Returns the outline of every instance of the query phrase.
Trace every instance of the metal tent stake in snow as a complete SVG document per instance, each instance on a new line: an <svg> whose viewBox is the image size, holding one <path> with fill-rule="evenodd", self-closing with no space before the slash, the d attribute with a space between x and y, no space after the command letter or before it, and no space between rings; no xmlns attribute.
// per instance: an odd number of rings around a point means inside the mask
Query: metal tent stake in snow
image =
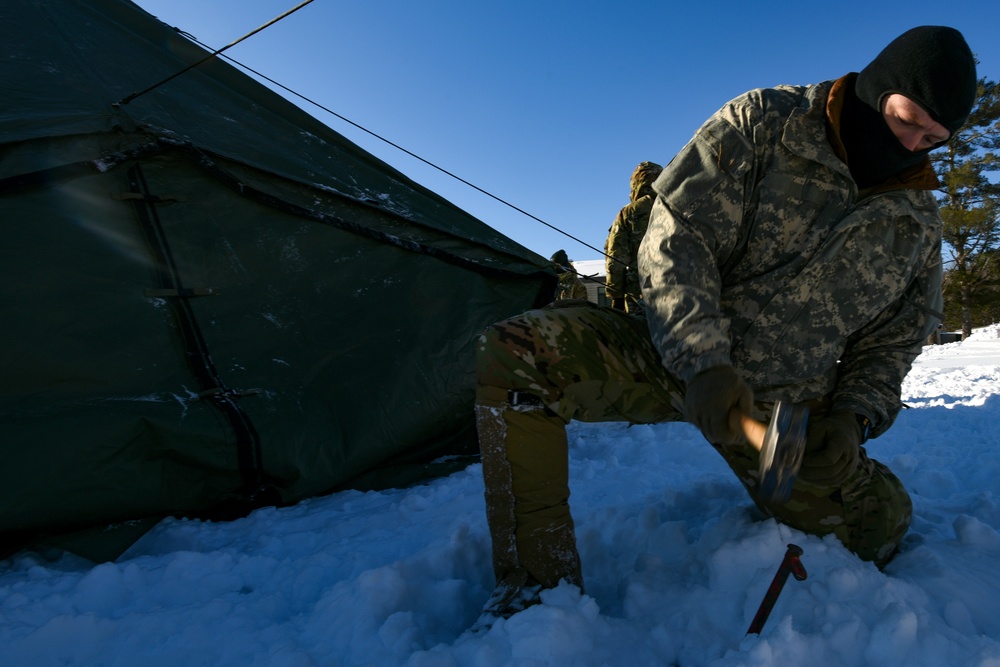
<svg viewBox="0 0 1000 667"><path fill-rule="evenodd" d="M759 634L767 620L775 604L790 573L799 581L807 579L806 571L800 560L803 550L797 545L789 544L786 553L777 571L746 634Z"/></svg>

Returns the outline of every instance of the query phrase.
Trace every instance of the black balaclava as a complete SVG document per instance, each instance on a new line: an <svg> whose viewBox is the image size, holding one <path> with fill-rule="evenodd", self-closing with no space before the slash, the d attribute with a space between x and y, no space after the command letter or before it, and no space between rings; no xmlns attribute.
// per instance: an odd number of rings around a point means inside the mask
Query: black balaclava
<svg viewBox="0 0 1000 667"><path fill-rule="evenodd" d="M841 136L847 151L850 170L860 188L872 186L905 169L920 164L932 149L911 152L901 144L886 124L882 112L882 103L888 94L899 93L919 104L936 121L953 133L965 122L976 98L977 81L974 56L960 32L950 27L936 26L921 26L910 30L895 39L868 65L858 74L853 87L848 85L841 122Z"/></svg>
<svg viewBox="0 0 1000 667"><path fill-rule="evenodd" d="M555 252L549 260L565 270L570 270L571 264L567 254L565 250L561 249Z"/></svg>

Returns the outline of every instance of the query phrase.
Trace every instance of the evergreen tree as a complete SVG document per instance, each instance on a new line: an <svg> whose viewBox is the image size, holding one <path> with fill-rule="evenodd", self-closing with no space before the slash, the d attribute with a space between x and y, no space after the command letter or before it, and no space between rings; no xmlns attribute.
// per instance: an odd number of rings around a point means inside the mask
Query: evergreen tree
<svg viewBox="0 0 1000 667"><path fill-rule="evenodd" d="M993 317L998 310L996 300L1000 295L1000 267L997 249L1000 245L1000 119L1000 85L984 78L979 81L977 100L966 124L949 139L946 150L932 153L932 160L942 183L938 200L944 224L945 260L948 269L945 282L946 328L962 328L963 338L970 335L973 328L990 322L984 318Z"/></svg>
<svg viewBox="0 0 1000 667"><path fill-rule="evenodd" d="M958 296L961 288L955 283L961 274L954 270L946 272L944 278L945 301L944 306L944 327L948 330L963 329L963 311L967 310L971 317L971 324L973 328L987 324L1000 322L1000 250L995 249L984 252L979 258L983 278L969 297L964 308Z"/></svg>

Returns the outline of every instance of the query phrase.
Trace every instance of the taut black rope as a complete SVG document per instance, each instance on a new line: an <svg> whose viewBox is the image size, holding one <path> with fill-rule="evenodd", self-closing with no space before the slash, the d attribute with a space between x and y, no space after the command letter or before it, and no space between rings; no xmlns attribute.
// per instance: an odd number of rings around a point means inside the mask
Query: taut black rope
<svg viewBox="0 0 1000 667"><path fill-rule="evenodd" d="M153 85L141 91L133 93L119 101L117 105L122 106L126 105L135 99L155 89L212 59L221 54L225 51L283 19L307 5L314 0L304 0L300 4L278 16L220 49L213 51L209 55Z"/></svg>

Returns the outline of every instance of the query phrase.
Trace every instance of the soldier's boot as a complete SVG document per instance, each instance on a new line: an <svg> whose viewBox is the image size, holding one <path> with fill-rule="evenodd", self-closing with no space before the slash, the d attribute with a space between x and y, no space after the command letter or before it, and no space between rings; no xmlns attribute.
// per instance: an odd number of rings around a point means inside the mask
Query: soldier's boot
<svg viewBox="0 0 1000 667"><path fill-rule="evenodd" d="M484 616L507 617L538 601L541 589L556 587L562 579L584 588L573 523L568 504L568 447L564 421L546 409L537 398L493 387L480 387L477 391L476 409L477 429L482 458L488 524L491 533L496 590L484 609Z"/></svg>

